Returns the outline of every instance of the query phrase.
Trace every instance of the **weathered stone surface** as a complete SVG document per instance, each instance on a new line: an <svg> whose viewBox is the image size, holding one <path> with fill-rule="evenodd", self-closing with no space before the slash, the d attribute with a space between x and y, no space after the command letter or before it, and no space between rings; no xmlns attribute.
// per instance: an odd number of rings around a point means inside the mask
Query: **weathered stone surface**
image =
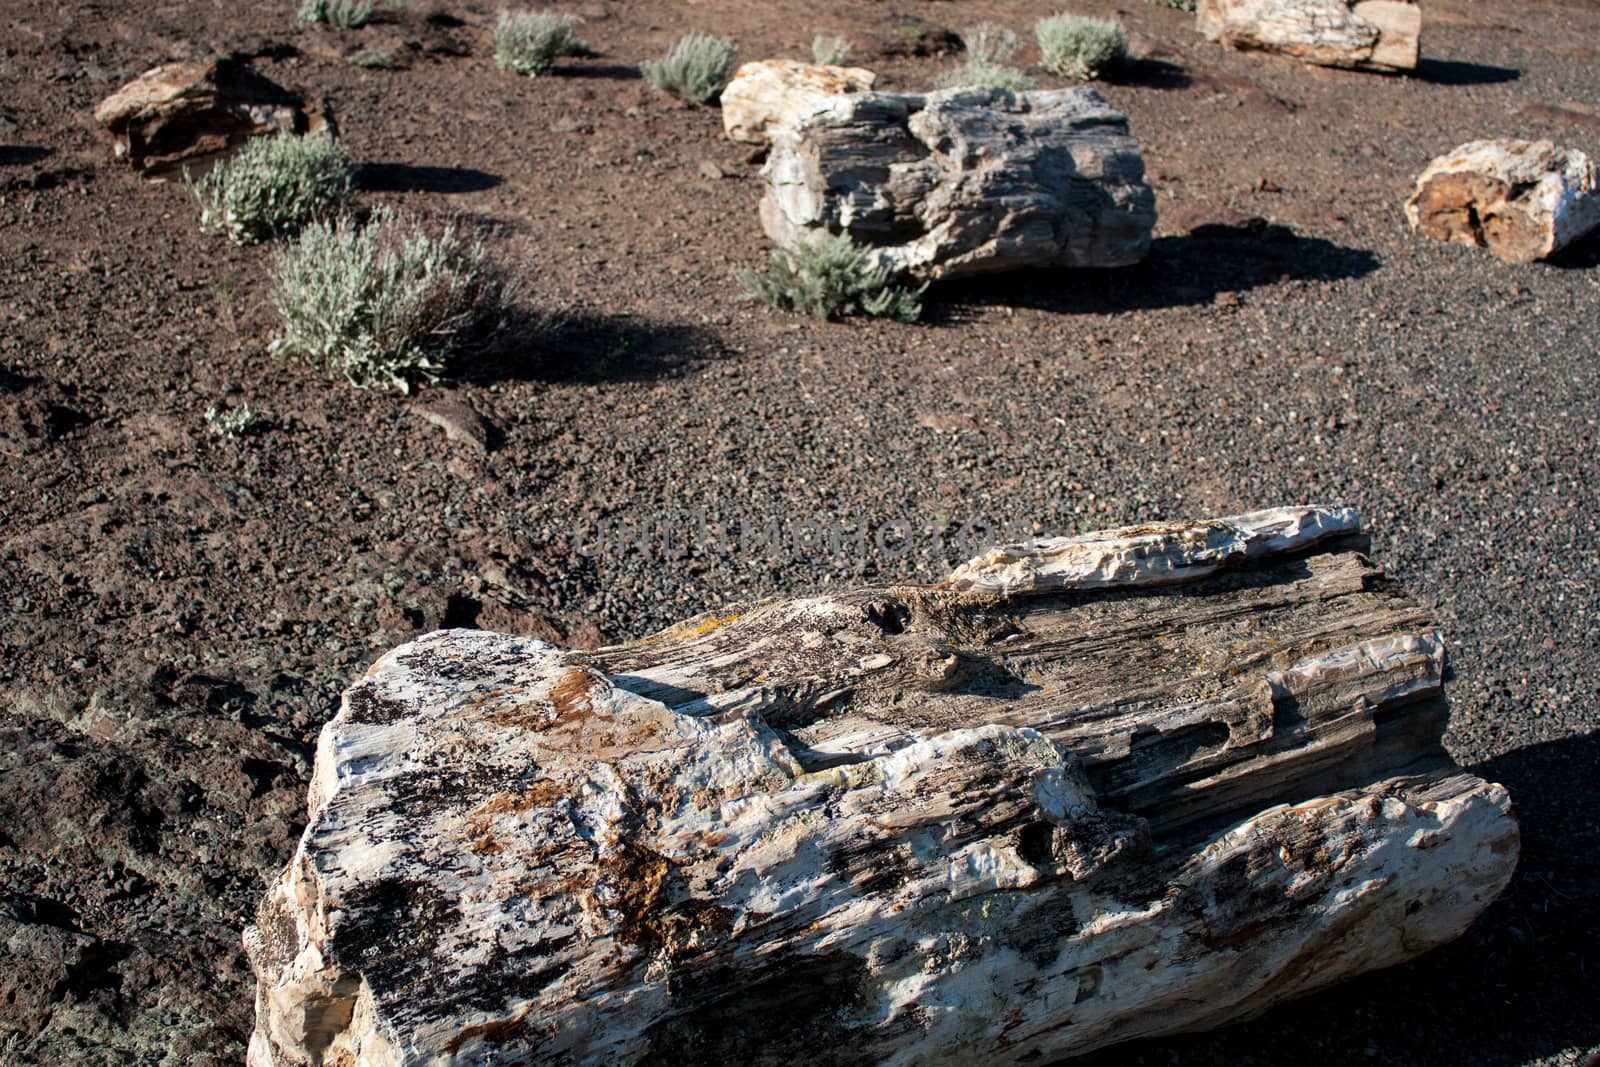
<svg viewBox="0 0 1600 1067"><path fill-rule="evenodd" d="M1206 37L1234 48L1272 51L1318 65L1388 71L1415 70L1418 59L1422 18L1420 5L1406 0L1197 0L1197 27Z"/></svg>
<svg viewBox="0 0 1600 1067"><path fill-rule="evenodd" d="M1519 842L1505 789L1459 771L1442 749L1444 642L1374 566L1348 510L1301 508L1012 546L978 558L940 587L899 585L757 604L700 617L645 640L584 655L479 630L436 632L387 654L351 690L319 741L304 839L245 937L259 980L252 1067L313 1064L648 1063L844 1064L1050 1061L1126 1039L1221 1025L1356 973L1402 961L1456 936L1509 880Z"/></svg>
<svg viewBox="0 0 1600 1067"><path fill-rule="evenodd" d="M972 87L919 95L874 92L831 98L774 130L761 215L767 234L781 246L796 246L822 231L847 233L856 241L874 246L879 262L891 269L929 279L1026 267L1116 267L1136 263L1147 253L1156 216L1154 194L1144 180L1144 163L1124 117L1088 88L1018 93L989 87Z"/></svg>
<svg viewBox="0 0 1600 1067"><path fill-rule="evenodd" d="M732 140L756 144L768 143L773 127L790 123L797 117L832 96L869 91L877 79L875 73L863 68L819 65L788 60L775 59L744 63L721 93L720 105L726 135Z"/></svg>
<svg viewBox="0 0 1600 1067"><path fill-rule="evenodd" d="M1435 239L1483 247L1507 262L1530 262L1545 258L1600 226L1600 178L1595 163L1581 151L1562 148L1547 141L1487 140L1470 142L1431 162L1418 179L1416 191L1406 204L1406 214L1414 228Z"/></svg>
<svg viewBox="0 0 1600 1067"><path fill-rule="evenodd" d="M312 132L329 128L327 115L237 59L225 58L203 63L174 63L152 69L108 97L95 110L95 119L112 134L115 154L143 171L154 173L221 153L255 135L279 131Z"/></svg>

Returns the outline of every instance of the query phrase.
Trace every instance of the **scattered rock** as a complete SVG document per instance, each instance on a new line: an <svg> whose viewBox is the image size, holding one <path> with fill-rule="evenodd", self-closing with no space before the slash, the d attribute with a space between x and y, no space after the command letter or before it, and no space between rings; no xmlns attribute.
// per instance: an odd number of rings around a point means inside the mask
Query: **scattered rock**
<svg viewBox="0 0 1600 1067"><path fill-rule="evenodd" d="M728 176L721 166L713 160L703 159L698 163L698 169L701 175L712 180L720 180Z"/></svg>
<svg viewBox="0 0 1600 1067"><path fill-rule="evenodd" d="M456 396L448 395L416 403L412 409L420 418L444 431L447 439L466 446L479 453L489 452L494 428L470 404Z"/></svg>
<svg viewBox="0 0 1600 1067"><path fill-rule="evenodd" d="M882 28L869 38L869 49L877 55L887 58L903 57L910 58L945 56L962 52L965 46L961 37L949 29L915 15L903 14L892 14L884 18Z"/></svg>
<svg viewBox="0 0 1600 1067"><path fill-rule="evenodd" d="M1017 93L977 86L923 95L873 92L831 97L774 132L771 152L762 172L768 182L760 213L767 234L781 246L794 247L819 232L841 232L874 247L878 262L894 271L932 279L1026 267L1118 267L1139 262L1149 249L1156 211L1137 142L1129 135L1127 120L1091 88Z"/></svg>
<svg viewBox="0 0 1600 1067"><path fill-rule="evenodd" d="M1275 52L1318 65L1387 71L1414 70L1417 64L1422 17L1420 5L1406 0L1197 0L1197 27L1204 36L1236 49Z"/></svg>
<svg viewBox="0 0 1600 1067"><path fill-rule="evenodd" d="M115 154L147 174L162 174L184 164L216 156L259 134L283 131L303 133L330 129L331 121L324 108L313 106L236 58L223 58L207 62L166 64L148 71L104 100L95 110L95 119L112 134Z"/></svg>
<svg viewBox="0 0 1600 1067"><path fill-rule="evenodd" d="M721 94L721 109L725 132L731 140L762 145L770 141L772 129L779 125L792 125L797 117L832 96L869 91L877 79L870 70L775 59L747 63L741 66Z"/></svg>
<svg viewBox="0 0 1600 1067"><path fill-rule="evenodd" d="M1595 163L1580 151L1559 147L1548 141L1485 140L1468 143L1432 161L1417 180L1416 191L1404 206L1412 227L1435 239L1485 248L1504 261L1523 263L1545 258L1600 226L1600 178Z"/></svg>

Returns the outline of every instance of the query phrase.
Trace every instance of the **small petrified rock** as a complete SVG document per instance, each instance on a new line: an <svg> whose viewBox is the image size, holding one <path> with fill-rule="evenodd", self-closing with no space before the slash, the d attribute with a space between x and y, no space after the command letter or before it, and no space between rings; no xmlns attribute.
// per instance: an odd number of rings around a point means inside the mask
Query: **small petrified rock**
<svg viewBox="0 0 1600 1067"><path fill-rule="evenodd" d="M1197 0L1197 27L1204 36L1235 48L1276 52L1317 65L1386 71L1412 70L1417 66L1422 18L1420 5L1406 0Z"/></svg>
<svg viewBox="0 0 1600 1067"><path fill-rule="evenodd" d="M224 152L253 136L280 131L306 133L329 128L327 114L233 57L204 62L167 64L150 70L108 97L95 110L95 118L112 134L116 156L152 175Z"/></svg>
<svg viewBox="0 0 1600 1067"><path fill-rule="evenodd" d="M1432 238L1487 248L1501 260L1520 263L1543 259L1600 226L1600 184L1595 163L1580 151L1562 148L1547 141L1484 140L1467 143L1430 163L1418 179L1416 191L1404 207L1413 227Z"/></svg>
<svg viewBox="0 0 1600 1067"><path fill-rule="evenodd" d="M820 65L789 60L776 59L751 62L741 66L721 93L720 104L725 131L730 140L763 145L770 140L772 127L792 122L794 118L832 96L869 91L877 78L873 72L863 68Z"/></svg>
<svg viewBox="0 0 1600 1067"><path fill-rule="evenodd" d="M774 130L761 215L766 234L782 247L795 247L821 232L843 233L873 247L877 262L895 272L931 279L1028 267L1115 267L1136 264L1148 251L1156 215L1154 194L1145 182L1143 158L1123 116L1091 88L1016 93L992 87L968 87L923 95L871 92L828 98Z"/></svg>
<svg viewBox="0 0 1600 1067"><path fill-rule="evenodd" d="M941 586L874 586L724 609L634 643L581 654L481 630L436 632L390 652L352 686L319 740L304 838L245 937L259 981L250 1067L552 1064L908 1065L1049 1062L1123 1040L1208 1028L1256 1015L1278 1001L1408 958L1457 936L1508 882L1519 838L1506 790L1460 770L1443 749L1445 641L1368 558L1354 512L1297 506L1202 522L1154 525L1001 546L963 566Z"/></svg>

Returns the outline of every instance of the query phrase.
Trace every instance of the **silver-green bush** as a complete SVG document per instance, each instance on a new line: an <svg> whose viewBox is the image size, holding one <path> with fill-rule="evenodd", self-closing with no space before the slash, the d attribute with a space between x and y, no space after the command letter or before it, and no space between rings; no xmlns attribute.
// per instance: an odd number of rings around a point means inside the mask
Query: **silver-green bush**
<svg viewBox="0 0 1600 1067"><path fill-rule="evenodd" d="M269 350L360 386L409 392L416 383L438 380L465 337L501 310L508 295L497 273L487 261L482 246L459 237L453 224L432 235L417 221L378 209L364 226L349 219L308 225L298 241L274 260L272 298L282 320L282 331Z"/></svg>
<svg viewBox="0 0 1600 1067"><path fill-rule="evenodd" d="M374 5L368 0L304 0L297 14L296 23L303 26L321 22L343 28L358 28L370 21L374 12Z"/></svg>
<svg viewBox="0 0 1600 1067"><path fill-rule="evenodd" d="M1196 0L1149 0L1158 6L1184 11L1192 12L1196 10Z"/></svg>
<svg viewBox="0 0 1600 1067"><path fill-rule="evenodd" d="M351 168L343 145L329 136L282 134L251 140L236 157L222 161L191 187L200 205L200 226L205 233L224 233L238 244L247 244L293 234L311 221L332 216L348 203L355 191Z"/></svg>
<svg viewBox="0 0 1600 1067"><path fill-rule="evenodd" d="M363 68L372 69L394 70L398 68L399 64L393 54L384 50L364 49L348 57L347 61L350 65Z"/></svg>
<svg viewBox="0 0 1600 1067"><path fill-rule="evenodd" d="M986 23L966 31L962 36L966 46L966 57L960 65L944 73L938 80L939 87L992 86L1013 91L1023 91L1033 87L1033 79L1009 63L1020 46L1017 37L1010 29L990 23Z"/></svg>
<svg viewBox="0 0 1600 1067"><path fill-rule="evenodd" d="M575 31L576 20L572 15L547 11L504 11L500 14L493 33L496 63L503 69L520 74L536 76L552 69L557 59L567 56L584 54L588 47Z"/></svg>
<svg viewBox="0 0 1600 1067"><path fill-rule="evenodd" d="M691 31L678 40L669 54L661 59L641 64L641 73L651 84L678 97L697 103L707 103L720 92L730 73L734 52L733 41Z"/></svg>
<svg viewBox="0 0 1600 1067"><path fill-rule="evenodd" d="M884 267L871 265L871 248L855 244L847 234L829 235L791 250L774 251L769 272L740 271L737 278L746 290L746 296L785 310L801 311L820 319L834 319L853 314L886 317L908 322L917 320L922 312L921 298L927 286L911 288L894 284L893 274Z"/></svg>
<svg viewBox="0 0 1600 1067"><path fill-rule="evenodd" d="M1035 29L1041 53L1041 64L1045 69L1062 76L1083 79L1093 79L1124 57L1127 49L1127 38L1122 26L1117 21L1067 14L1060 14L1038 20Z"/></svg>
<svg viewBox="0 0 1600 1067"><path fill-rule="evenodd" d="M846 38L834 35L818 34L814 37L811 48L814 62L820 65L842 66L847 60L851 51L851 42Z"/></svg>

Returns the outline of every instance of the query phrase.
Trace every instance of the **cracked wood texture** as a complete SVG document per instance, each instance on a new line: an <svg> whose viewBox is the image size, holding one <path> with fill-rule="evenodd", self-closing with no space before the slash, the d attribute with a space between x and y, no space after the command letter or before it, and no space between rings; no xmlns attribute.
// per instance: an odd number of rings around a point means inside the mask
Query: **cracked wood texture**
<svg viewBox="0 0 1600 1067"><path fill-rule="evenodd" d="M1559 147L1548 141L1484 140L1467 143L1432 161L1417 180L1417 189L1405 206L1412 227L1435 239L1487 248L1505 262L1523 263L1543 259L1600 227L1600 171L1584 152Z"/></svg>
<svg viewBox="0 0 1600 1067"><path fill-rule="evenodd" d="M439 631L388 653L352 688L320 738L304 840L244 938L259 979L252 1067L317 1064L910 1064L1049 1061L1128 1039L1205 1028L1253 1016L1282 1000L1408 958L1457 936L1509 881L1519 841L1506 790L1460 771L1443 751L1445 647L1425 616L1372 562L1352 511L1306 507L999 546L935 586L889 586L762 602L698 617L643 641L584 654L483 631Z"/></svg>
<svg viewBox="0 0 1600 1067"><path fill-rule="evenodd" d="M1405 0L1197 0L1197 27L1203 35L1235 49L1272 51L1318 65L1385 71L1414 71L1418 61L1422 18L1419 4Z"/></svg>
<svg viewBox="0 0 1600 1067"><path fill-rule="evenodd" d="M776 244L790 249L824 233L843 233L873 249L877 263L896 273L935 279L1029 267L1117 268L1138 263L1148 252L1156 218L1155 195L1144 179L1144 162L1125 118L1090 88L1015 93L992 87L969 87L926 94L863 92L824 98L770 126L771 150L762 172L767 185L760 209L765 232Z"/></svg>

